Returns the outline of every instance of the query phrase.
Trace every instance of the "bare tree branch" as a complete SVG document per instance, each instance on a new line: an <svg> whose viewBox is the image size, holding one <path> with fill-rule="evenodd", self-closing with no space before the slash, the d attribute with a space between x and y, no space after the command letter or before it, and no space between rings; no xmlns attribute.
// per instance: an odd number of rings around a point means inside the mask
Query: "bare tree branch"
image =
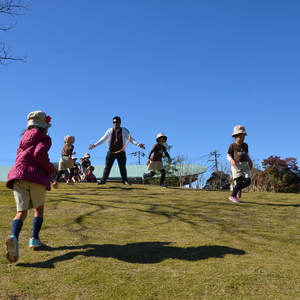
<svg viewBox="0 0 300 300"><path fill-rule="evenodd" d="M9 27L3 26L5 25L0 24L0 30L4 31L5 32L13 28L13 26L14 28L17 23L16 21L14 24L10 24Z"/></svg>
<svg viewBox="0 0 300 300"><path fill-rule="evenodd" d="M22 56L24 57L17 56L13 56L11 55L11 51L9 46L6 46L6 43L4 43L0 41L0 65L6 66L9 63L4 63L7 61L19 61L26 62L25 60L27 56L28 55Z"/></svg>
<svg viewBox="0 0 300 300"><path fill-rule="evenodd" d="M22 15L21 11L25 10L24 9L28 10L27 6L29 5L24 4L23 0L0 0L0 13L6 14L12 17ZM27 56L27 55L20 57L22 56L16 56L11 54L11 50L9 46L8 47L6 42L4 42L0 37L0 65L6 65L8 64L4 62L6 61L21 61L26 62L25 60ZM6 32L10 30L16 26L17 22L17 21L13 23L8 25L6 25L0 24L0 29L4 32Z"/></svg>
<svg viewBox="0 0 300 300"><path fill-rule="evenodd" d="M24 4L23 1L24 0L17 0L19 1L13 0L7 0L3 1L0 1L0 13L4 13L12 16L23 15L19 12L24 9L28 9L28 5Z"/></svg>

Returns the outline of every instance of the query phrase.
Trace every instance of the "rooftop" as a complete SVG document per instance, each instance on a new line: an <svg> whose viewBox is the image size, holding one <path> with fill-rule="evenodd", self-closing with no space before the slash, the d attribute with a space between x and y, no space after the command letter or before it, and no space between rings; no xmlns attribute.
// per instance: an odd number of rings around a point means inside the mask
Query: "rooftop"
<svg viewBox="0 0 300 300"><path fill-rule="evenodd" d="M174 174L174 176L192 176L201 174L207 171L207 167L196 164L185 164L177 166L178 170L177 174ZM129 181L136 181L141 182L143 173L147 173L148 171L146 165L127 165L127 175ZM118 165L114 165L111 170L110 175L108 181L121 181L121 178ZM7 178L8 171L12 168L9 166L0 166L0 182L5 182ZM101 165L96 165L93 173L94 173L97 179L101 179L103 172L105 166Z"/></svg>

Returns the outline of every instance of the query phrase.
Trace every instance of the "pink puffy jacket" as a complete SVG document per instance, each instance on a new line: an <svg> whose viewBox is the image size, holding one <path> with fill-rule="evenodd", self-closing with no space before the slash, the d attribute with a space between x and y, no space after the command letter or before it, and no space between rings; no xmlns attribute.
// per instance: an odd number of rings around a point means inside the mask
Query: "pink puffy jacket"
<svg viewBox="0 0 300 300"><path fill-rule="evenodd" d="M52 142L50 137L42 132L36 129L29 129L31 130L26 130L20 142L15 163L9 172L7 179L6 186L11 189L13 188L14 179L19 179L28 181L36 183L45 186L47 190L50 190L50 174L54 172L54 166L50 161L48 156L48 152L51 147Z"/></svg>

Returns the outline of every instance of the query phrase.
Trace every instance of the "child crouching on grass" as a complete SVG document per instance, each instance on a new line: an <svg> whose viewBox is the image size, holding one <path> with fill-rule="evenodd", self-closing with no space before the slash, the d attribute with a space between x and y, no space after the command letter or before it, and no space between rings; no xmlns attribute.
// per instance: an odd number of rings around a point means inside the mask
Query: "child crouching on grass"
<svg viewBox="0 0 300 300"><path fill-rule="evenodd" d="M51 146L51 139L47 134L48 128L51 127L51 118L41 111L30 112L27 118L28 123L25 131L22 136L17 152L17 156L14 165L9 172L6 184L8 188L13 189L14 198L16 203L17 213L12 223L11 235L5 241L7 250L6 257L8 261L14 263L18 261L19 255L19 250L18 241L21 230L28 213L28 209L33 208L34 212L32 235L29 241L29 247L36 248L43 245L39 237L39 233L42 226L44 215L44 209L46 190L50 190L50 175L54 173L55 169L52 163L50 163L48 156L48 152Z"/></svg>
<svg viewBox="0 0 300 300"><path fill-rule="evenodd" d="M75 164L74 169L72 180L75 184L76 182L79 183L81 182L81 178L79 173L79 169L77 165L76 166Z"/></svg>
<svg viewBox="0 0 300 300"><path fill-rule="evenodd" d="M251 182L251 176L250 172L253 167L252 161L248 153L248 144L244 143L244 139L247 134L244 127L240 125L234 126L234 131L232 136L237 140L229 146L229 149L227 154L227 158L231 165L232 176L235 182L235 185L229 200L235 203L240 202L239 197L240 199L242 193L242 189L249 186Z"/></svg>
<svg viewBox="0 0 300 300"><path fill-rule="evenodd" d="M93 174L94 168L93 166L89 166L88 168L87 166L87 174L85 176L85 182L92 182L96 183L97 181L96 176Z"/></svg>

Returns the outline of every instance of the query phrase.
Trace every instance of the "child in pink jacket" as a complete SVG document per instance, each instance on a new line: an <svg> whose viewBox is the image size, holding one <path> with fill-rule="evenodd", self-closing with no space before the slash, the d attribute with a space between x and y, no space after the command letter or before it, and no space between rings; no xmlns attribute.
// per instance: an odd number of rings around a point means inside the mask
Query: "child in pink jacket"
<svg viewBox="0 0 300 300"><path fill-rule="evenodd" d="M48 152L51 146L51 139L47 134L50 125L51 118L42 111L35 111L30 113L27 118L28 123L25 131L22 136L17 152L16 160L8 175L6 186L13 190L14 197L16 202L16 208L17 212L12 224L11 234L5 241L7 249L6 256L7 260L14 263L18 261L19 254L18 239L24 222L27 216L28 209L34 208L33 228L32 235L29 241L29 247L36 248L43 245L39 237L39 233L43 222L44 207L46 190L50 190L50 174L54 173L55 169L48 156Z"/></svg>

